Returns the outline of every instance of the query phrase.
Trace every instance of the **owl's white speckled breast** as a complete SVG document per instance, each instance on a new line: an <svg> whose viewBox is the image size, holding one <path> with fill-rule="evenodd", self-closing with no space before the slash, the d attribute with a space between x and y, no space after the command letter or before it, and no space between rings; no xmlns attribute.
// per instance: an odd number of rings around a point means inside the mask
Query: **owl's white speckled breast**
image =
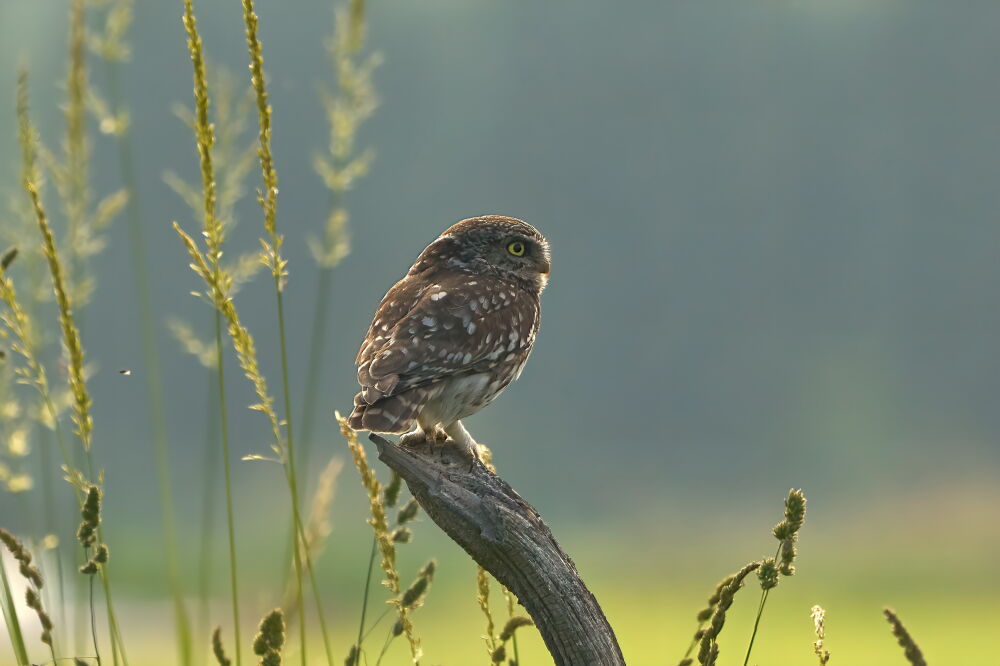
<svg viewBox="0 0 1000 666"><path fill-rule="evenodd" d="M430 428L437 424L448 424L476 413L496 398L520 373L527 359L526 355L517 362L503 363L490 372L464 375L443 380L436 386L433 395L427 402L417 417L422 426Z"/></svg>

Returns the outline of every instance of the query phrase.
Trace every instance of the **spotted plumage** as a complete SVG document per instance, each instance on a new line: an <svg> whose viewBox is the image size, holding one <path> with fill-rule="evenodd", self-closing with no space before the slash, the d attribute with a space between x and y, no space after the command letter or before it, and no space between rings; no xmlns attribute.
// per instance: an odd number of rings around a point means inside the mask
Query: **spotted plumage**
<svg viewBox="0 0 1000 666"><path fill-rule="evenodd" d="M534 227L512 217L484 216L465 220L450 227L422 252L406 275L390 289L380 304L357 357L359 392L349 421L353 428L385 433L409 433L406 437L420 438L443 431L461 446L475 453L474 441L459 421L489 404L520 374L534 344L540 321L540 295L548 279L550 260L548 242Z"/></svg>

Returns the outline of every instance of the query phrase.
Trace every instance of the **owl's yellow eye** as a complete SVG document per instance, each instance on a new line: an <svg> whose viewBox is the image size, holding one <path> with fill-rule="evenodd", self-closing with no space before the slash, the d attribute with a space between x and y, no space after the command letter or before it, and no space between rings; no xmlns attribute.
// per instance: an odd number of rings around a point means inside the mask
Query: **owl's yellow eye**
<svg viewBox="0 0 1000 666"><path fill-rule="evenodd" d="M508 244L507 249L509 253L515 256L519 257L524 255L526 250L524 242L519 241L515 241Z"/></svg>

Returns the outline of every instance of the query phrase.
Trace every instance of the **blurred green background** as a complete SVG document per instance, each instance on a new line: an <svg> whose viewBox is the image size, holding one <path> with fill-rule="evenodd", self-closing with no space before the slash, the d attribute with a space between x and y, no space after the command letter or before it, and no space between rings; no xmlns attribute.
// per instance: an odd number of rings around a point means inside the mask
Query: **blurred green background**
<svg viewBox="0 0 1000 666"><path fill-rule="evenodd" d="M385 58L373 77L381 105L358 139L377 153L371 171L349 195L351 253L336 270L310 482L331 455L349 460L331 411L348 411L355 386L352 361L377 301L427 243L455 220L488 212L515 215L539 227L553 243L553 268L538 345L524 375L494 406L469 420L470 431L491 447L503 476L539 509L604 606L631 665L675 664L686 648L697 611L720 577L775 549L770 533L788 487L803 487L810 501L796 576L783 581L770 600L753 661L773 665L812 663L810 606L825 606L831 663L870 666L904 663L879 611L895 606L932 663L953 666L999 664L993 634L1000 619L1000 483L1000 220L1000 4L852 0L604 3L593 0L541 3L391 0L369 4L369 44ZM138 1L125 78L158 321L182 558L195 597L205 466L206 372L168 335L166 317L179 316L209 332L212 312L188 293L199 288L170 221L197 228L189 210L161 179L167 169L197 179L194 139L171 107L190 104L192 85L178 1ZM135 299L124 220L117 220L96 266L97 291L86 311L83 342L94 365L95 456L107 473L105 519L133 664L175 664ZM305 241L325 223L328 195L311 165L328 132L317 88L331 83L323 42L334 26L330 2L287 0L258 5L274 116L274 147L280 181L279 220L291 269L286 301L292 344L293 398L301 405L317 271ZM0 1L0 186L18 197L14 83L19 60L31 69L33 113L43 138L54 147L62 133L68 3ZM406 580L432 554L442 564L426 605L414 617L430 665L485 663L472 563L425 518L399 556ZM248 625L279 600L288 513L281 472L267 464L238 462L236 468L241 575ZM328 546L318 567L342 653L355 629L369 542L364 496L349 461L339 479ZM244 77L246 56L239 3L205 0L195 4L208 56ZM272 289L263 277L241 290L236 304L256 337L265 373L279 385ZM254 399L229 358L234 456L267 452L270 436L263 418L241 408ZM736 664L748 637L758 593L753 582L738 597L722 640L722 662ZM224 521L215 517L214 605L196 628L201 659L209 627L225 622ZM37 537L37 490L25 496L0 495L0 525ZM95 133L92 189L103 193L120 187L114 142ZM261 228L259 210L250 195L238 206L233 248L254 249ZM549 663L539 638L522 633L523 664ZM393 665L407 662L402 643L390 653ZM100 88L105 72L96 64L90 81ZM0 638L0 665L12 658Z"/></svg>

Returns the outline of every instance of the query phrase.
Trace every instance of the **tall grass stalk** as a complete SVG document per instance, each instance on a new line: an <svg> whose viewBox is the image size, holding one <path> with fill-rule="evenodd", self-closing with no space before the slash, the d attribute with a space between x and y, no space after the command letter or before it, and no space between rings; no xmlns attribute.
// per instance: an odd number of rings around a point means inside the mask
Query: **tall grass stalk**
<svg viewBox="0 0 1000 666"><path fill-rule="evenodd" d="M65 151L65 175L67 184L64 202L67 221L67 240L68 258L67 280L73 291L74 300L79 300L84 292L80 275L80 258L88 200L87 181L88 149L86 135L86 65L85 61L86 43L86 20L84 0L71 0L70 19L69 63L66 88L67 93Z"/></svg>
<svg viewBox="0 0 1000 666"><path fill-rule="evenodd" d="M283 300L283 292L287 277L287 261L280 256L284 237L278 234L276 224L277 200L277 178L271 151L271 112L263 69L262 49L258 34L258 21L252 0L243 0L243 9L253 88L257 102L259 129L259 154L264 190L258 193L258 199L264 213L264 227L269 239L262 241L263 248L262 257L264 263L271 271L275 287L282 375L282 383L287 436L287 458L283 457L285 471L291 497L293 524L297 534L293 537L300 626L300 637L303 665L307 659L306 621L302 588L302 560L304 559L311 584L328 663L333 666L334 659L328 635L326 621L308 547L308 540L301 517L294 442L294 434ZM280 447L280 434L276 431L276 441Z"/></svg>
<svg viewBox="0 0 1000 666"><path fill-rule="evenodd" d="M217 134L214 138L212 154L213 171L218 174L219 181L216 185L215 215L222 229L220 246L224 243L236 222L234 207L240 198L245 175L255 161L253 146L239 146L249 108L249 95L242 100L236 95L234 78L223 67L213 68L206 62L206 79L213 88L212 111ZM205 376L207 389L206 406L203 490L198 596L200 627L210 626L208 620L211 566L213 561L215 506L221 456L217 374L221 350L213 339L203 341L197 337L191 325L178 319L168 319L168 326L184 351L195 357L200 365L208 370ZM168 171L164 176L165 181L191 209L195 218L204 215L203 187L190 185L178 175ZM233 280L232 293L252 278L260 267L259 258L256 252L239 255L228 264L228 271ZM174 111L191 131L195 131L197 111L179 108ZM217 309L213 308L213 317L222 321ZM206 294L206 300L211 304L211 294Z"/></svg>
<svg viewBox="0 0 1000 666"><path fill-rule="evenodd" d="M67 295L62 281L61 266L55 249L54 238L50 229L35 185L29 182L24 184L34 207L53 279L65 344L70 356L70 383L74 396L74 421L77 426L76 432L84 446L87 468L87 478L95 479L93 460L91 453L92 435L92 419L89 412L90 402L83 375L83 351L77 330L73 321ZM105 598L114 664L128 665L125 647L115 613L107 567L103 566L100 571ZM77 478L72 481L78 487L83 480L78 473Z"/></svg>
<svg viewBox="0 0 1000 666"><path fill-rule="evenodd" d="M258 199L264 213L264 227L268 238L263 241L262 261L271 271L275 288L285 420L287 461L286 466L293 513L293 553L296 583L301 659L304 666L307 662L308 648L302 577L302 548L305 542L299 539L300 524L297 473L295 459L294 434L289 378L283 296L283 291L287 275L287 262L280 256L284 237L277 233L276 223L278 184L271 148L272 122L263 68L263 54L258 32L259 25L252 0L242 0L243 11L250 62L251 82L256 97L259 127L259 154L262 177L262 190L258 191Z"/></svg>
<svg viewBox="0 0 1000 666"><path fill-rule="evenodd" d="M78 329L75 323L54 237L34 179L36 175L30 167L29 160L25 158L24 188L30 199L38 227L42 237L43 252L48 265L58 308L59 320L63 341L68 357L68 370L69 384L73 399L73 421L85 454L87 469L87 478L96 480L91 449L93 424L90 412L91 400L87 390L84 373L84 354ZM101 566L100 571L106 606L114 663L128 664L125 648L115 613L107 565ZM22 111L23 117L19 119L20 139L24 155L35 155L38 151L26 104ZM82 475L69 466L67 471L73 484L78 488L77 496L82 508L81 491Z"/></svg>
<svg viewBox="0 0 1000 666"><path fill-rule="evenodd" d="M71 466L70 454L63 437L58 414L49 386L46 372L37 352L38 335L31 316L18 299L13 282L6 273L16 255L8 252L0 268L0 298L6 306L7 312L2 319L13 341L12 350L23 358L25 366L14 370L20 381L34 387L40 398L38 418L44 427L51 426L62 455L63 462L67 467ZM32 182L37 180L36 150L33 132L28 115L28 73L22 66L18 71L16 111L21 151L21 181ZM40 447L40 477L42 481L45 518L48 532L53 535L59 531L55 505L56 501L49 447L52 441L46 436ZM57 545L54 552L62 626L67 626L67 609L61 552ZM48 601L53 605L51 592Z"/></svg>
<svg viewBox="0 0 1000 666"><path fill-rule="evenodd" d="M312 446L312 436L316 416L320 374L324 368L323 355L329 340L327 333L329 314L328 304L333 271L349 250L347 227L349 215L345 200L348 190L367 172L373 158L372 150L357 151L355 143L360 126L373 115L378 103L370 75L381 59L379 53L363 56L367 33L365 0L349 0L349 6L338 8L335 14L334 32L326 46L337 83L333 92L322 91L329 129L328 154L314 157L315 168L329 191L329 209L322 239L310 238L310 250L319 268L316 285L302 416L301 461L303 468L307 469Z"/></svg>
<svg viewBox="0 0 1000 666"><path fill-rule="evenodd" d="M229 294L230 276L221 270L218 276L213 274L208 257L209 252L203 253L194 239L175 222L173 226L184 244L192 260L191 268L208 286L216 306L220 308L227 323L227 329L239 362L245 376L252 384L257 395L258 403L251 405L251 409L263 413L268 420L275 440L271 448L278 456L278 460L286 474L286 481L290 483L286 451L281 434L281 423L273 407L274 400L269 392L266 380L260 370L254 339L242 324L237 311ZM325 646L329 661L333 663L332 652L329 647L327 626L310 556L306 549L304 559L311 584ZM293 506L293 517L300 539L305 543L306 537L298 508ZM248 456L247 459L262 459L262 456Z"/></svg>
<svg viewBox="0 0 1000 666"><path fill-rule="evenodd" d="M190 624L184 600L183 582L177 552L176 520L174 515L170 460L159 358L153 313L151 283L148 268L148 259L136 179L136 169L127 114L122 99L120 81L121 62L128 56L128 47L121 41L130 24L132 0L122 0L109 12L108 27L100 43L99 53L105 58L110 101L111 122L108 126L116 138L120 178L127 194L126 211L132 272L135 277L135 296L139 317L144 363L147 405L151 420L152 438L159 490L164 543L169 585L174 611L180 662L183 666L190 666L192 659L192 644Z"/></svg>
<svg viewBox="0 0 1000 666"><path fill-rule="evenodd" d="M386 608L369 630L365 631L367 611L369 600L371 578L377 551L378 541L377 536L373 535L365 579L357 640L347 660L347 666L352 666L357 663L364 641L392 608ZM381 501L384 508L393 508L398 500L402 482L401 477L393 471L390 483L381 490Z"/></svg>
<svg viewBox="0 0 1000 666"><path fill-rule="evenodd" d="M210 300L221 315L216 323L216 347L221 352L221 323L223 319L244 375L252 384L259 401L250 408L264 414L270 424L274 441L271 448L278 456L291 491L293 481L280 421L274 409L274 401L269 392L266 380L259 368L256 347L252 336L242 324L232 299L233 278L221 265L221 244L224 232L215 210L215 178L211 155L215 132L208 120L208 94L201 38L198 34L190 0L185 0L185 26L188 32L188 45L195 71L195 129L201 163L203 197L205 205L204 227L205 251L175 221L173 225L192 259L191 269L206 283ZM328 660L333 663L324 613L310 557L306 551L304 560L311 582ZM305 533L297 503L293 501L293 522L300 539L305 543ZM274 270L282 274L286 267L278 254L264 252L274 261ZM219 353L220 404L225 404L223 372ZM228 442L228 422L222 419L223 441ZM231 561L236 560L232 537L230 543ZM227 510L231 513L231 492L227 492ZM225 467L228 490L230 470L227 463ZM225 451L228 460L228 445ZM232 520L229 528L232 535Z"/></svg>
<svg viewBox="0 0 1000 666"><path fill-rule="evenodd" d="M36 162L38 151L36 132L30 121L28 101L28 72L22 68L18 78L18 133L22 156L21 175L22 185L29 196L34 216L43 236L43 250L52 278L59 306L60 323L70 357L70 381L74 397L75 419L84 448L89 450L92 423L89 414L89 399L81 388L83 383L82 354L78 334L69 315L68 299L62 284L61 268L55 250L55 244L36 185L40 180ZM57 434L59 444L66 464L70 464L70 453L59 428L59 415L50 390L46 373L37 352L32 324L25 310L21 308L12 283L3 275L3 298L10 312L10 318L5 320L20 342L15 350L24 358L30 372L30 381L38 391L44 402L49 417ZM82 495L77 487L77 497L82 505Z"/></svg>
<svg viewBox="0 0 1000 666"><path fill-rule="evenodd" d="M187 45L192 60L195 104L194 127L201 171L204 214L203 227L207 250L205 254L211 273L211 282L220 286L223 278L220 263L222 252L223 228L216 214L215 176L211 153L214 142L214 131L209 120L209 96L201 38L199 34L191 0L184 0L183 24L187 34ZM217 369L218 406L223 447L223 464L225 487L229 557L230 591L233 621L235 664L240 666L242 647L239 612L238 584L228 420L224 368L222 352L222 301L227 297L221 288L215 288L210 295L216 307L214 320Z"/></svg>
<svg viewBox="0 0 1000 666"><path fill-rule="evenodd" d="M40 153L49 166L66 220L66 236L63 240L62 251L66 262L65 281L71 301L75 305L78 327L82 327L81 319L84 306L89 299L93 288L93 276L89 273L87 260L99 253L106 246L97 233L112 221L126 204L127 194L126 190L118 190L99 200L92 207L89 183L91 148L87 127L88 105L100 115L108 108L96 91L89 86L85 46L94 37L87 32L86 0L72 0L70 7L69 61L66 85L66 101L64 112L66 126L61 159L45 148ZM108 128L108 119L101 119L102 130Z"/></svg>
<svg viewBox="0 0 1000 666"><path fill-rule="evenodd" d="M382 488L368 462L364 449L357 439L357 433L348 423L346 418L336 412L336 417L349 448L354 462L368 496L371 516L369 520L382 557L381 567L386 577L383 583L395 596L390 602L397 611L400 633L405 634L410 648L412 662L419 665L422 652L419 641L414 632L409 608L404 605L399 573L396 567L396 551L395 544L389 530L381 492ZM355 665L360 657L360 646L355 646L357 650L352 649Z"/></svg>
<svg viewBox="0 0 1000 666"><path fill-rule="evenodd" d="M48 385L43 376L41 384L35 383L41 366L34 351L36 344L40 344L37 328L29 326L31 306L37 304L38 288L42 275L41 271L33 270L29 284L33 286L34 298L29 298L24 311L20 313L20 332L10 330L26 352L25 360L28 364L28 376L22 375L20 379L38 389L42 403L35 419L42 423L39 435L39 476L41 480L46 530L48 534L58 534L60 522L57 507L56 477L53 473L51 454L52 440L48 433L49 426L55 427L59 422L48 389ZM20 134L26 137L31 131L28 115L28 87L27 72L22 65L19 69L16 90L16 114ZM67 626L67 608L62 554L58 542L54 548L57 592L48 588L50 607L56 605L52 598L58 593L61 624ZM36 154L31 142L21 141L22 179L36 180ZM0 266L0 278L6 282L4 274L17 254L14 248L14 256L7 252ZM17 318L14 310L19 308L11 283L11 316ZM20 216L26 222L31 217L22 212ZM20 243L24 238L19 234L14 242ZM21 228L21 234L29 232L28 228ZM64 461L68 463L68 457L64 454ZM42 268L33 264L31 268ZM50 422L45 422L46 414ZM65 447L60 438L60 445Z"/></svg>

